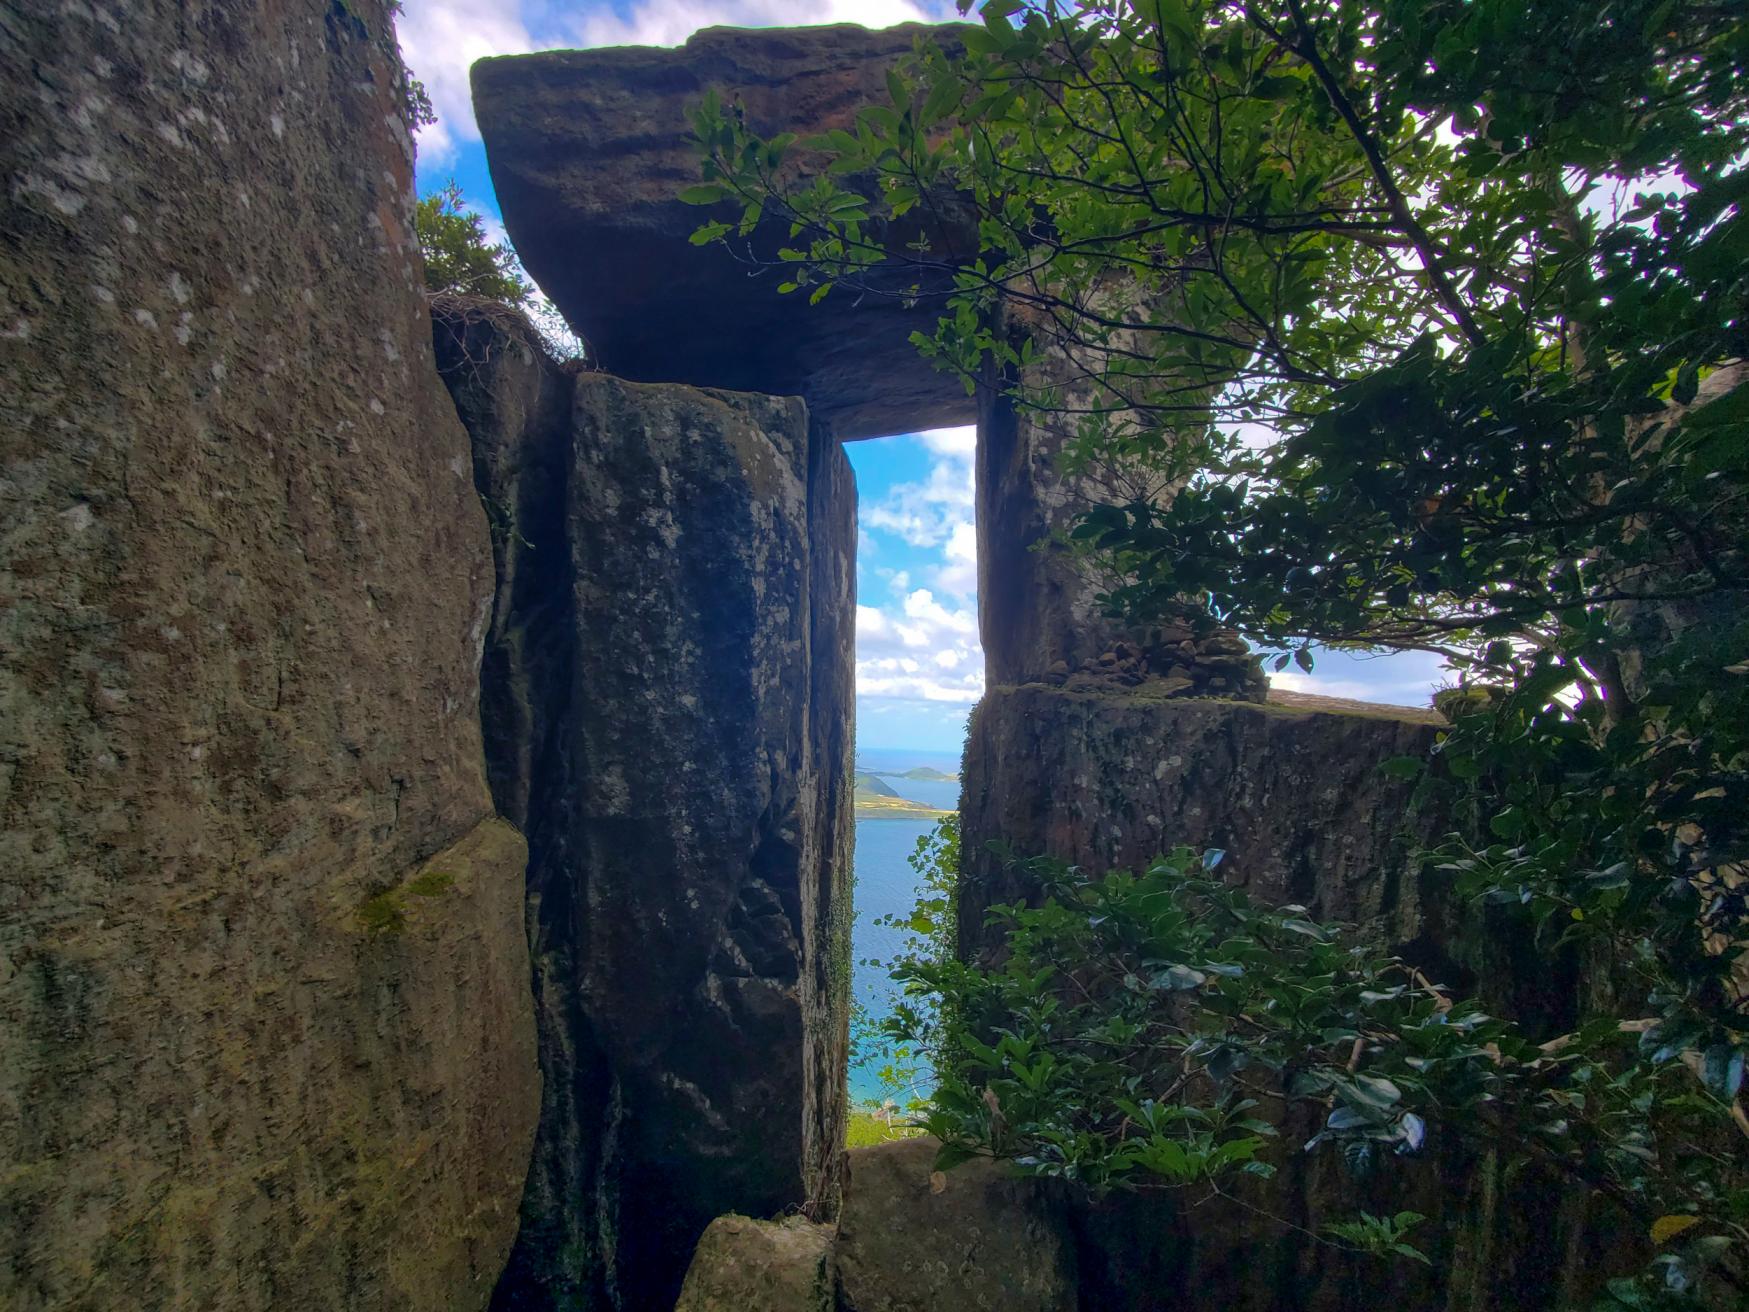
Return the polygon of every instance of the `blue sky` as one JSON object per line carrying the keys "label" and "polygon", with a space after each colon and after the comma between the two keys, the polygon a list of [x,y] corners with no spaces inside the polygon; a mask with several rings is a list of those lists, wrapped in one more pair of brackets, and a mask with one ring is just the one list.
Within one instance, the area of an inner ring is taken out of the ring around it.
{"label": "blue sky", "polygon": [[[972,490],[972,429],[960,429],[848,444],[859,487],[858,744],[866,748],[911,748],[958,753],[967,714],[982,690],[982,655],[977,641]],[[499,240],[504,236],[468,94],[468,68],[479,57],[551,48],[630,44],[677,45],[699,27],[856,22],[872,27],[955,16],[952,4],[931,0],[646,0],[642,4],[566,0],[407,0],[398,28],[407,63],[429,90],[439,121],[419,134],[418,182],[425,193],[453,179]],[[1373,657],[1324,652],[1312,676],[1295,671],[1274,677],[1277,686],[1365,700],[1422,705],[1441,677],[1436,659],[1416,653]]]}

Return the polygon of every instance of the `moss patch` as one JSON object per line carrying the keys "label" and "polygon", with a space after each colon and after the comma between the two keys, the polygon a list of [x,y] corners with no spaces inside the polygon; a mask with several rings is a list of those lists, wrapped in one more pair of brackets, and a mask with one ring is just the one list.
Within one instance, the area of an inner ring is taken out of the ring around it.
{"label": "moss patch", "polygon": [[357,916],[360,925],[367,933],[375,935],[398,934],[405,930],[405,915],[396,890],[391,890],[371,898],[358,909]]}
{"label": "moss patch", "polygon": [[[372,936],[395,936],[407,931],[410,920],[431,913],[421,910],[417,898],[426,903],[442,897],[467,881],[483,851],[491,865],[522,861],[522,840],[512,827],[498,819],[482,823],[459,843],[432,858],[399,883],[372,896],[353,910],[352,917],[359,929]],[[514,856],[499,855],[499,847],[508,842],[518,849]]]}
{"label": "moss patch", "polygon": [[455,885],[455,876],[447,871],[427,870],[408,883],[406,887],[407,891],[421,897],[438,897]]}

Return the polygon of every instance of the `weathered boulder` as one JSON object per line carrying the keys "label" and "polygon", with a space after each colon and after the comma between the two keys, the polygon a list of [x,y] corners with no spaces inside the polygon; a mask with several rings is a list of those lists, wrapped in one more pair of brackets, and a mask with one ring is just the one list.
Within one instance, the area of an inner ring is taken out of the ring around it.
{"label": "weathered boulder", "polygon": [[852,1312],[920,1312],[924,1309],[967,1309],[971,1312],[1070,1312],[1078,1306],[1067,1215],[1057,1194],[1039,1181],[1010,1174],[1004,1166],[979,1158],[940,1174],[932,1169],[939,1143],[921,1137],[850,1150],[834,1258],[837,1265],[841,1306]]}
{"label": "weathered boulder", "polygon": [[412,167],[389,17],[381,0],[6,6],[0,24],[0,505],[0,1304],[10,1309],[471,1309],[483,1306],[510,1244],[538,1099],[518,834],[491,819],[477,720],[477,669],[492,583],[486,526],[468,474],[466,439],[434,374],[411,226]]}
{"label": "weathered boulder", "polygon": [[[749,263],[719,246],[694,247],[688,238],[711,212],[679,202],[678,192],[699,181],[699,160],[686,111],[710,87],[740,106],[752,128],[768,135],[791,130],[805,135],[853,125],[857,109],[886,99],[885,70],[920,39],[952,42],[952,27],[911,24],[878,31],[847,25],[791,29],[705,29],[677,49],[637,47],[539,53],[482,60],[472,70],[475,106],[506,227],[525,266],[583,337],[601,366],[627,378],[803,396],[815,420],[845,440],[972,422],[975,407],[956,377],[933,368],[908,341],[911,331],[933,326],[940,302],[928,296],[910,306],[897,295],[832,296],[812,308],[806,296],[777,296],[775,276],[755,277]],[[941,254],[965,254],[975,247],[975,230],[945,202],[927,207],[931,238]],[[773,221],[755,233],[748,247],[754,257],[771,260],[788,240],[787,225]],[[919,282],[915,268],[895,263],[890,275],[895,294]],[[891,233],[896,248],[915,234]]]}
{"label": "weathered boulder", "polygon": [[476,303],[443,300],[434,308],[439,363],[474,442],[474,469],[493,524],[500,585],[484,661],[486,733],[494,793],[530,840],[529,907],[545,1082],[543,1112],[517,1247],[497,1296],[500,1307],[671,1308],[692,1247],[713,1217],[729,1211],[770,1215],[804,1202],[831,1211],[843,1117],[848,954],[854,487],[844,454],[795,400],[634,383],[555,366],[518,316]]}
{"label": "weathered boulder", "polygon": [[730,1214],[713,1220],[703,1235],[691,1261],[675,1312],[832,1312],[835,1304],[831,1256],[833,1227],[794,1216],[780,1221],[762,1221]]}
{"label": "weathered boulder", "polygon": [[1303,904],[1321,917],[1386,923],[1401,938],[1419,933],[1423,909],[1418,886],[1402,877],[1410,785],[1379,770],[1390,757],[1425,755],[1435,741],[1437,716],[1404,708],[1325,703],[1317,698],[1290,696],[1266,705],[1150,697],[1147,689],[1099,690],[1031,686],[991,688],[974,712],[969,730],[961,808],[963,861],[959,917],[963,950],[977,952],[990,942],[983,921],[988,906],[1028,896],[1024,872],[1007,867],[986,846],[998,837],[1019,853],[1051,856],[1095,870],[1138,866],[1177,844],[1225,849],[1222,873],[1268,902]]}

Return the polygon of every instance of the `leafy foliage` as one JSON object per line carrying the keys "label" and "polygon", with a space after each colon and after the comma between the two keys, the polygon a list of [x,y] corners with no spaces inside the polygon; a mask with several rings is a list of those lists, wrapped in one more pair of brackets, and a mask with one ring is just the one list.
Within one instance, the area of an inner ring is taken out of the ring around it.
{"label": "leafy foliage", "polygon": [[[1460,699],[1426,786],[1454,790],[1473,821],[1435,856],[1470,897],[1515,912],[1547,948],[1579,940],[1596,966],[1595,1018],[1539,1058],[1505,1018],[1472,1022],[1500,1054],[1430,1068],[1475,1089],[1438,1109],[1486,1108],[1466,1129],[1520,1155],[1547,1155],[1632,1207],[1674,1244],[1647,1281],[1611,1286],[1627,1307],[1692,1294],[1703,1267],[1741,1292],[1749,1229],[1742,1168],[1749,1033],[1749,398],[1744,308],[1749,296],[1749,27],[1727,6],[1636,0],[1573,7],[1506,0],[1100,0],[1070,5],[989,0],[958,51],[927,42],[889,78],[889,100],[817,140],[759,139],[731,107],[707,99],[696,115],[705,178],[688,199],[724,209],[697,234],[756,260],[749,237],[762,223],[788,225],[780,292],[903,297],[941,309],[918,349],[968,383],[1006,388],[1016,405],[1073,418],[1079,454],[1153,461],[1171,495],[1094,508],[1076,534],[1120,579],[1108,602],[1138,620],[1188,612],[1216,619],[1310,669],[1315,644],[1432,650],[1483,695]],[[1228,1103],[1181,1089],[1154,1159],[1112,1148],[1138,1120],[1116,1100],[1126,1078],[1163,1107],[1149,1052],[1120,1046],[1122,1027],[1181,1025],[1261,1045],[1259,1070],[1305,1058],[1328,1072],[1339,1055],[1285,1019],[1301,1007],[1364,1040],[1366,1069],[1410,1097],[1433,1088],[1412,1066],[1415,994],[1361,1004],[1309,945],[1247,968],[1313,996],[1228,1015],[1228,976],[1173,990],[1153,981],[1174,966],[1205,975],[1228,956],[1181,934],[1075,1011],[1079,955],[1122,947],[1092,933],[1087,898],[1106,897],[1161,935],[1150,893],[1099,883],[1012,915],[1014,961],[1033,961],[1033,978],[944,965],[913,978],[966,1008],[987,1004],[1010,1036],[994,1044],[948,1018],[945,1045],[966,1061],[963,1087],[944,1080],[934,1113],[960,1140],[1098,1183],[1214,1179],[1213,1154],[1247,1152]],[[1395,1124],[1340,1094],[1336,1139]],[[1082,1048],[1058,1051],[1049,1007],[1084,1028]],[[1177,883],[1169,894],[1238,917],[1211,889]],[[1248,935],[1290,933],[1265,917]]]}
{"label": "leafy foliage", "polygon": [[1394,1254],[1427,1263],[1426,1255],[1405,1241],[1405,1236],[1426,1217],[1411,1211],[1401,1211],[1390,1217],[1381,1217],[1362,1211],[1357,1221],[1332,1223],[1325,1227],[1329,1233],[1362,1251],[1382,1256]]}
{"label": "leafy foliage", "polygon": [[415,229],[424,258],[426,289],[431,292],[456,292],[521,306],[530,301],[533,289],[520,274],[514,255],[508,248],[487,239],[482,216],[466,209],[459,186],[454,181],[417,201],[415,209]]}
{"label": "leafy foliage", "polygon": [[[1364,1177],[1422,1151],[1498,1145],[1608,1195],[1661,1242],[1687,1236],[1685,1272],[1716,1259],[1720,1235],[1694,1212],[1721,1104],[1680,1069],[1633,1062],[1637,1037],[1607,1018],[1542,1045],[1341,927],[1316,922],[1300,907],[1265,908],[1212,874],[1222,855],[1180,849],[1140,874],[1118,872],[1096,879],[1054,862],[1032,863],[1046,896],[1040,905],[994,907],[1008,954],[999,969],[939,958],[906,962],[896,972],[912,996],[939,1004],[901,1008],[889,1028],[894,1041],[939,1053],[936,1091],[918,1121],[943,1142],[946,1162],[981,1154],[1009,1158],[1032,1173],[1072,1180],[1092,1189],[1179,1189],[1220,1196],[1241,1176],[1273,1176],[1286,1155],[1306,1149],[1337,1152],[1349,1174]],[[1427,1260],[1404,1236],[1422,1217],[1406,1213],[1331,1224],[1322,1239],[1357,1251]],[[1749,1192],[1705,1197],[1712,1216],[1745,1214]],[[1312,1111],[1319,1128],[1302,1144],[1283,1139],[1296,1109]]]}

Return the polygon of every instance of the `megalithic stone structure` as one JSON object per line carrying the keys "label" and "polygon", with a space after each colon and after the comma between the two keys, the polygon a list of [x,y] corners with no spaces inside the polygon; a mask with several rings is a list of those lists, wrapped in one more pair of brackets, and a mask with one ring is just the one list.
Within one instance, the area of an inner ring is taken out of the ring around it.
{"label": "megalithic stone structure", "polygon": [[433,305],[439,365],[474,441],[474,473],[493,524],[499,589],[483,667],[483,712],[494,797],[529,837],[529,913],[544,1076],[542,1115],[518,1239],[494,1306],[505,1308],[672,1308],[688,1255],[709,1221],[723,1212],[831,1211],[843,1138],[848,1007],[855,491],[842,447],[812,426],[801,400],[620,379],[556,366],[521,317],[502,307],[446,296]]}
{"label": "megalithic stone structure", "polygon": [[[695,1204],[754,1213],[773,1204],[761,1152],[804,1166],[813,1203],[830,1208],[844,1049],[829,945],[848,912],[829,853],[842,831],[823,812],[796,856],[785,827],[733,787],[710,797],[711,850],[664,835],[707,828],[697,797],[664,791],[683,765],[663,739],[702,731],[698,719],[670,705],[694,679],[714,730],[693,755],[721,767],[766,752],[772,798],[802,799],[818,783],[772,745],[797,741],[781,697],[814,698],[802,736],[821,763],[839,760],[849,741],[848,692],[825,671],[849,661],[848,610],[833,611],[851,571],[849,539],[832,537],[850,493],[837,442],[977,421],[981,623],[991,689],[977,714],[965,775],[967,836],[961,922],[977,926],[992,895],[1027,896],[981,852],[1000,824],[1037,851],[1124,856],[1155,840],[1222,841],[1322,760],[1304,751],[1323,729],[1258,721],[1264,683],[1242,640],[1184,626],[1133,633],[1104,614],[1104,581],[1062,538],[1088,504],[1171,495],[1142,467],[1063,471],[1067,428],[1052,416],[1015,409],[996,379],[974,400],[915,351],[908,336],[935,323],[937,301],[783,297],[744,260],[688,241],[705,214],[677,197],[699,174],[686,108],[712,88],[765,134],[845,126],[886,93],[884,70],[919,40],[953,42],[951,28],[701,31],[679,50],[611,49],[486,59],[474,68],[476,109],[507,228],[524,263],[587,341],[591,364],[619,376],[568,384],[566,481],[563,540],[534,553],[575,572],[568,601],[549,583],[572,654],[551,694],[570,698],[547,729],[508,697],[501,804],[513,808],[532,760],[556,771],[529,821],[547,1100],[519,1245],[499,1306],[558,1307],[545,1283],[593,1306],[651,1307],[677,1291],[686,1248],[709,1218]],[[723,974],[702,955],[714,935],[738,933],[717,893],[755,886],[773,891],[800,943],[764,955],[801,975],[796,1001],[773,1019],[765,1065],[702,1002]],[[714,665],[683,649],[684,624],[643,652],[644,666],[591,647],[602,634],[640,632],[636,608],[696,617],[724,638]],[[726,641],[790,621],[807,594],[813,672]],[[1341,738],[1351,781],[1429,731],[1390,722]],[[508,689],[551,644],[536,634],[552,617],[523,605],[528,631],[488,645],[488,715],[499,647]],[[1323,819],[1308,800],[1256,854],[1259,862],[1302,853]],[[936,208],[938,249],[970,257],[976,236],[949,196]],[[1388,848],[1389,816],[1329,839],[1359,864]],[[1143,825],[1131,825],[1105,787],[1145,780],[1153,790]],[[783,1113],[751,1137],[714,1121],[761,1101]],[[673,543],[632,517],[618,546],[600,535],[616,504],[653,514]],[[734,531],[727,507],[773,506],[759,533]],[[1227,765],[1207,773],[1175,753],[1232,744]],[[804,482],[824,520],[777,511]],[[1047,382],[1085,363],[1060,352],[1035,366]],[[516,745],[528,725],[557,745],[557,758]],[[751,254],[772,256],[787,232],[753,232]],[[1260,777],[1252,753],[1281,748],[1283,767]],[[708,906],[674,901],[689,880],[712,891]],[[634,1178],[650,1193],[640,1214],[624,1210]],[[684,680],[660,665],[671,645],[688,661]],[[721,586],[703,586],[705,560],[723,558]],[[641,679],[660,704],[626,707]],[[603,589],[604,561],[634,584]],[[663,470],[692,500],[649,485]],[[621,1180],[616,1202],[602,1202],[607,1179]],[[714,1152],[715,1180],[698,1168]],[[1035,721],[1050,741],[1028,742]]]}
{"label": "megalithic stone structure", "polygon": [[[929,286],[915,306],[896,296],[833,296],[813,307],[804,296],[777,296],[775,271],[755,265],[789,243],[781,224],[759,229],[744,248],[694,247],[686,239],[710,214],[677,198],[701,176],[687,109],[713,87],[759,132],[809,134],[853,126],[857,111],[885,95],[885,71],[921,39],[953,46],[955,27],[909,24],[878,31],[847,25],[794,29],[705,29],[677,49],[633,47],[554,52],[481,60],[473,69],[475,106],[506,227],[526,268],[584,338],[596,365],[630,380],[680,383],[803,397],[814,421],[844,441],[970,423],[977,411],[958,380],[922,361],[907,338],[937,318]],[[976,224],[942,197],[908,222],[924,226],[934,248],[952,258],[975,254]],[[916,271],[898,261],[887,272],[896,293],[918,282]],[[887,234],[897,249],[919,229]],[[805,170],[809,159],[797,151],[790,167]]]}
{"label": "megalithic stone structure", "polygon": [[[688,239],[706,213],[677,199],[699,172],[687,111],[709,88],[737,106],[755,131],[807,135],[853,124],[858,109],[886,98],[885,69],[922,40],[953,47],[956,27],[911,25],[875,32],[848,26],[785,30],[709,29],[677,49],[628,48],[557,52],[484,60],[474,67],[476,107],[506,225],[527,268],[585,338],[597,364],[624,377],[803,396],[814,421],[842,441],[977,421],[981,625],[991,682],[1154,683],[1156,690],[1259,699],[1265,684],[1242,644],[1227,633],[1130,632],[1106,616],[1099,597],[1109,582],[1062,542],[1080,512],[1090,505],[1164,493],[1145,468],[1096,468],[1065,475],[1058,458],[1068,443],[1068,420],[1014,408],[997,379],[969,399],[957,377],[937,369],[909,343],[910,333],[934,327],[942,302],[927,289],[915,303],[877,295],[829,297],[817,307],[798,296],[779,296],[761,270],[719,247],[694,248]],[[976,254],[976,226],[966,207],[949,194],[923,207],[934,259],[968,259]],[[1076,382],[1091,362],[1056,352],[1034,368],[1053,382]],[[788,240],[784,226],[770,222],[748,238],[747,255],[769,259]],[[908,287],[919,275],[902,257],[871,276]],[[911,233],[884,233],[897,251]]]}

